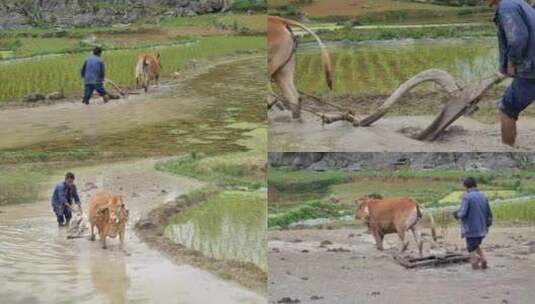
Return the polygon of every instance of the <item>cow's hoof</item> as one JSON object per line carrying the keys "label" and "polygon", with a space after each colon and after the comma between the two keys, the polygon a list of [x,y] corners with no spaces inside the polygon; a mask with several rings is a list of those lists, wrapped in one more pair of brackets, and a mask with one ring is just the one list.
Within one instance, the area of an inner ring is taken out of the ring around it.
{"label": "cow's hoof", "polygon": [[102,249],[107,249],[107,246],[102,246]]}

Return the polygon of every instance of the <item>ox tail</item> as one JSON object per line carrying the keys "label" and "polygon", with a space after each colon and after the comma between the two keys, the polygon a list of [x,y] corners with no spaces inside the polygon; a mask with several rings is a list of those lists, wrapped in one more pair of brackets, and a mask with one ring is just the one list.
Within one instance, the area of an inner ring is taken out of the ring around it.
{"label": "ox tail", "polygon": [[331,59],[326,47],[321,40],[319,36],[310,29],[304,25],[296,21],[278,17],[271,16],[269,17],[282,22],[287,25],[291,26],[295,26],[301,28],[306,32],[312,35],[318,43],[320,47],[321,53],[322,62],[325,73],[326,81],[328,86],[331,91],[334,85],[333,75],[333,71]]}
{"label": "ox tail", "polygon": [[137,61],[135,72],[136,83],[138,86],[140,85],[140,81],[142,81],[144,72],[144,65],[146,59],[144,55],[142,58]]}
{"label": "ox tail", "polygon": [[419,219],[421,219],[423,217],[422,210],[428,215],[431,227],[431,235],[435,243],[437,240],[436,227],[434,217],[432,213],[430,212],[426,212],[424,207],[417,205],[417,214]]}

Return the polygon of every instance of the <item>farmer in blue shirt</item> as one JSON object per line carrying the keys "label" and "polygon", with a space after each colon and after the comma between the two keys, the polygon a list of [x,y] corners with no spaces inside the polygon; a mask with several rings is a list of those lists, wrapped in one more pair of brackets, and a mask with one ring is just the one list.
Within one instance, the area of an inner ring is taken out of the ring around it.
{"label": "farmer in blue shirt", "polygon": [[489,0],[490,6],[496,6],[496,12],[494,20],[495,24],[496,22],[499,45],[500,72],[514,79],[510,87],[508,87],[503,97],[498,106],[501,111],[501,126],[502,142],[513,147],[517,135],[516,122],[520,113],[535,100],[535,10],[524,0]]}
{"label": "farmer in blue shirt", "polygon": [[57,218],[58,224],[60,227],[68,225],[72,216],[70,205],[74,202],[79,205],[81,205],[80,199],[78,195],[76,186],[74,185],[74,181],[75,177],[73,173],[68,172],[65,177],[65,181],[57,184],[53,192],[51,200],[52,207],[55,214]]}
{"label": "farmer in blue shirt", "polygon": [[473,269],[485,269],[488,267],[487,262],[480,245],[487,234],[490,226],[492,225],[493,218],[490,206],[487,197],[477,189],[477,184],[475,178],[469,177],[464,180],[464,185],[466,191],[462,200],[461,207],[453,213],[454,217],[462,221],[461,230],[462,237],[466,239],[467,249],[470,255],[471,264]]}
{"label": "farmer in blue shirt", "polygon": [[102,48],[98,47],[94,48],[93,53],[84,63],[83,67],[81,71],[81,75],[84,80],[85,86],[83,101],[84,104],[88,105],[92,95],[95,90],[97,91],[99,95],[103,97],[105,103],[109,101],[110,97],[104,88],[103,84],[105,77],[105,65],[101,58]]}

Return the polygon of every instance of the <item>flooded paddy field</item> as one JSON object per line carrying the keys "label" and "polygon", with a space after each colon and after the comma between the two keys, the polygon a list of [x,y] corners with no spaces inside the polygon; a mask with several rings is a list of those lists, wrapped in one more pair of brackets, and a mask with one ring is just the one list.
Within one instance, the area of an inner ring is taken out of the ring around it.
{"label": "flooded paddy field", "polygon": [[[302,45],[297,54],[296,79],[297,86],[301,91],[318,96],[325,100],[353,111],[357,119],[361,119],[374,112],[398,86],[421,71],[432,68],[442,69],[451,74],[462,87],[475,84],[497,72],[497,42],[493,39],[422,39],[353,43],[331,43],[328,48],[335,68],[335,86],[333,92],[329,92],[325,83],[318,49],[308,44]],[[448,100],[447,94],[434,85],[425,84],[413,90],[394,105],[386,116],[368,127],[356,128],[346,121],[323,125],[320,118],[305,111],[301,121],[292,120],[287,112],[273,109],[269,112],[270,128],[270,151],[405,151],[409,152],[428,151],[509,151],[514,150],[500,143],[499,114],[496,105],[510,80],[506,80],[493,88],[483,96],[475,112],[458,120],[439,138],[433,142],[416,141],[411,136],[426,128],[433,120]],[[535,131],[534,109],[529,106],[519,120],[517,150],[529,150],[535,143],[531,139]],[[331,109],[312,107],[319,113],[332,113]],[[311,106],[309,98],[303,97],[303,107]]]}
{"label": "flooded paddy field", "polygon": [[266,227],[265,223],[267,198],[264,191],[258,192],[225,191],[199,206],[192,208],[183,213],[178,215],[166,229],[166,235],[175,242],[200,251],[207,256],[220,259],[233,259],[241,262],[252,263],[267,272],[266,249]]}

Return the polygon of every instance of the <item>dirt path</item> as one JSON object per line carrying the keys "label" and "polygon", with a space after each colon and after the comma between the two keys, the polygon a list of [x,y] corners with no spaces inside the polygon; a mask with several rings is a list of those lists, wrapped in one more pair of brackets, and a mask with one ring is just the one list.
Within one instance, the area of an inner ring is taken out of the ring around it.
{"label": "dirt path", "polygon": [[65,229],[58,228],[49,203],[49,195],[54,183],[61,180],[62,176],[53,176],[48,184],[43,185],[44,192],[38,202],[4,207],[0,209],[0,270],[2,281],[0,287],[0,299],[10,299],[10,303],[196,303],[266,303],[264,297],[241,287],[232,282],[223,281],[209,273],[190,266],[176,264],[141,242],[135,234],[133,225],[144,214],[159,204],[200,186],[199,182],[158,172],[154,168],[155,160],[125,162],[108,165],[72,169],[76,175],[83,206],[87,211],[89,197],[97,191],[105,189],[124,195],[131,212],[131,218],[128,224],[124,252],[119,249],[118,240],[110,239],[108,251],[101,249],[99,242],[91,242],[84,238],[67,240]]}
{"label": "dirt path", "polygon": [[369,127],[362,127],[356,128],[346,122],[338,122],[323,126],[319,118],[308,113],[303,113],[301,122],[290,119],[289,113],[273,110],[269,113],[270,135],[269,149],[273,152],[289,151],[296,152],[313,152],[317,151],[336,152],[477,152],[530,151],[535,147],[535,118],[529,117],[521,117],[518,122],[518,136],[516,148],[511,148],[501,143],[499,123],[493,124],[484,124],[468,117],[464,117],[456,121],[446,132],[442,138],[434,142],[427,142],[415,140],[409,137],[411,131],[422,130],[430,124],[435,117],[429,116],[396,116],[383,118]]}
{"label": "dirt path", "polygon": [[[473,271],[468,264],[457,265],[441,268],[406,270],[393,261],[391,254],[396,252],[400,242],[395,235],[387,235],[385,252],[380,252],[375,249],[372,237],[364,230],[300,230],[271,232],[269,238],[269,303],[291,303],[279,301],[287,297],[293,300],[299,299],[301,303],[395,303],[399,304],[432,303],[533,303],[535,280],[533,274],[535,270],[535,227],[500,227],[493,228],[483,247],[487,253],[491,268],[485,271]],[[450,228],[445,238],[448,248],[464,248],[457,229]],[[320,247],[322,241],[329,241],[331,244]],[[430,244],[426,243],[426,253],[430,252]],[[412,242],[409,248],[415,248]]]}
{"label": "dirt path", "polygon": [[[244,60],[254,60],[259,55],[249,55],[218,59],[210,64],[198,62],[198,67],[192,70],[181,73],[180,79],[173,80],[169,79],[161,83],[160,87],[151,87],[148,94],[130,95],[127,99],[113,100],[105,105],[101,98],[94,98],[89,106],[85,106],[79,100],[29,108],[17,108],[0,110],[0,149],[6,149],[21,148],[43,142],[59,142],[67,140],[78,141],[85,139],[90,140],[109,134],[114,134],[155,124],[160,124],[166,121],[182,119],[187,121],[202,118],[201,113],[217,101],[211,96],[196,94],[192,88],[190,81],[209,73],[215,67]],[[255,78],[249,74],[259,71],[244,70],[240,75],[233,75],[237,78],[242,77]],[[215,79],[212,84],[214,88],[218,87],[230,79]],[[238,93],[242,93],[239,88],[232,88]],[[253,83],[251,90],[256,90]],[[228,102],[222,100],[218,102]]]}

